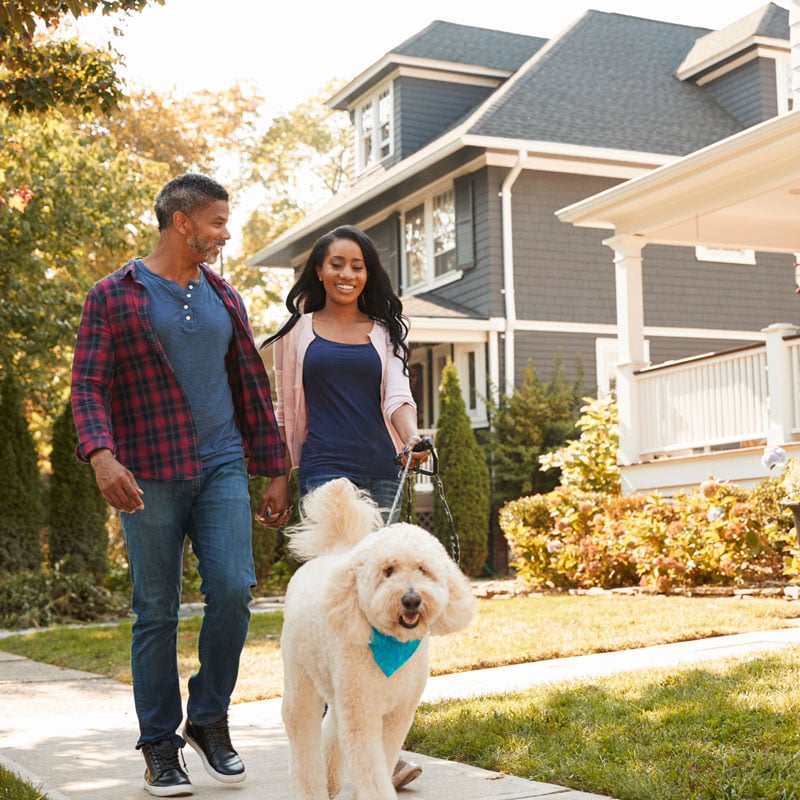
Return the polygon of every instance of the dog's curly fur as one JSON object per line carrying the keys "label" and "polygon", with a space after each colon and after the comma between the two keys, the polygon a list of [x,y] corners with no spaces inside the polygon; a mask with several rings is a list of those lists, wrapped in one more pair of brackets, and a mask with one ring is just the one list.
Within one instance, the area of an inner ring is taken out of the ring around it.
{"label": "dog's curly fur", "polygon": [[[293,576],[287,588],[281,646],[284,668],[283,719],[290,746],[291,781],[295,800],[328,800],[339,794],[345,769],[357,800],[392,800],[397,797],[390,778],[429,675],[428,634],[445,634],[465,628],[476,614],[476,603],[467,580],[436,538],[416,525],[397,523],[384,527],[376,503],[346,479],[340,477],[310,492],[303,501],[303,522],[288,531],[288,550],[304,563]],[[369,646],[374,628],[401,641],[421,640],[413,656],[388,678],[375,662]]]}

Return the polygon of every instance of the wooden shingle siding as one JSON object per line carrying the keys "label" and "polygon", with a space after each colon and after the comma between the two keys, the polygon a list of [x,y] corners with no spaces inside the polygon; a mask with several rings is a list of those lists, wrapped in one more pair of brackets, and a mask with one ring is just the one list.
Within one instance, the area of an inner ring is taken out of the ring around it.
{"label": "wooden shingle siding", "polygon": [[595,336],[590,334],[576,333],[558,333],[518,331],[515,336],[516,349],[515,368],[518,383],[529,362],[535,367],[538,378],[543,381],[549,380],[553,374],[554,366],[558,360],[563,367],[566,378],[570,382],[575,381],[582,371],[582,387],[584,395],[595,393],[597,383],[595,349]]}
{"label": "wooden shingle siding", "polygon": [[[694,249],[650,245],[645,248],[643,264],[644,311],[645,325],[714,328],[726,330],[760,330],[777,320],[795,322],[798,315],[797,296],[794,292],[794,279],[791,255],[756,253],[756,266],[696,261]],[[696,346],[705,351],[705,343]],[[676,357],[668,353],[667,358]]]}
{"label": "wooden shingle siding", "polygon": [[398,123],[396,143],[401,159],[410,156],[451,127],[485,99],[491,91],[488,87],[483,87],[406,77],[400,77],[395,82],[395,118]]}
{"label": "wooden shingle siding", "polygon": [[707,339],[702,341],[702,345],[695,339],[671,337],[652,337],[649,339],[650,357],[652,364],[661,364],[669,360],[673,360],[693,357],[704,352],[710,353],[727,351],[740,346],[752,345],[752,341],[724,340]]}
{"label": "wooden shingle siding", "polygon": [[740,123],[748,127],[759,123],[775,115],[777,111],[776,78],[774,59],[758,58],[743,65],[702,87]]}
{"label": "wooden shingle siding", "polygon": [[614,323],[616,316],[613,252],[602,244],[607,232],[589,229],[578,229],[560,222],[554,214],[556,209],[609,187],[617,182],[608,178],[529,171],[522,174],[512,189],[515,282],[517,319],[562,320],[602,323]]}

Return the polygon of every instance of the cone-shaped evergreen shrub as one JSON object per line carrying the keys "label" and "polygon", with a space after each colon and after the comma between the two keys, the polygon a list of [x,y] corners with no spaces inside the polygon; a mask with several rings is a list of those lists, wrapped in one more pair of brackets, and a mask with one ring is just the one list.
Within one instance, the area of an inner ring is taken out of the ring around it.
{"label": "cone-shaped evergreen shrub", "polygon": [[[460,565],[465,574],[474,577],[479,575],[485,563],[488,551],[488,534],[490,515],[490,492],[489,471],[483,451],[476,439],[465,407],[455,366],[449,360],[443,371],[440,393],[440,415],[437,428],[436,445],[439,461],[439,472],[460,544]],[[434,495],[434,519],[435,533],[449,551],[451,547],[449,522],[437,491]]]}
{"label": "cone-shaped evergreen shrub", "polygon": [[92,575],[96,585],[104,585],[106,575],[109,537],[107,527],[109,508],[96,483],[94,472],[88,465],[79,463],[74,454],[78,439],[69,401],[53,425],[51,462],[52,470],[47,510],[47,521],[49,529],[48,563],[66,573]]}
{"label": "cone-shaped evergreen shrub", "polygon": [[496,508],[508,501],[529,494],[541,494],[551,491],[558,483],[560,474],[556,469],[545,473],[540,468],[539,457],[564,445],[576,436],[576,423],[582,403],[580,378],[573,383],[568,382],[561,361],[556,359],[551,378],[547,381],[540,380],[533,363],[529,361],[519,384],[510,396],[503,396],[497,407],[489,401],[492,427],[489,439],[494,480],[494,504]]}
{"label": "cone-shaped evergreen shrub", "polygon": [[41,489],[35,444],[23,412],[20,389],[11,371],[5,375],[0,392],[0,419],[3,425],[3,436],[0,445],[0,573],[41,569],[42,555],[40,537],[44,514]]}

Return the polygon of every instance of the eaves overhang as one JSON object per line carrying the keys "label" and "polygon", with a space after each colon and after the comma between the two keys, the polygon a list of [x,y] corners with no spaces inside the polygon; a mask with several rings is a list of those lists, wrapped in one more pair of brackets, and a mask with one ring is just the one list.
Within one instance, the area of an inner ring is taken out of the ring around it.
{"label": "eaves overhang", "polygon": [[556,214],[559,220],[578,226],[614,230],[616,235],[631,235],[644,238],[649,243],[688,246],[701,245],[723,248],[745,248],[768,252],[800,252],[800,159],[797,154],[800,137],[800,114],[799,110],[768,120],[641,176],[558,210]]}
{"label": "eaves overhang", "polygon": [[467,134],[467,123],[388,169],[377,169],[312,212],[245,261],[248,266],[289,267],[293,259],[309,247],[321,230],[326,230],[348,217],[355,220],[360,218],[359,211],[367,204],[393,191],[399,186],[463,150],[471,149],[478,153],[483,152],[484,163],[501,166],[516,160],[521,149],[527,153],[525,169],[570,170],[578,173],[595,174],[598,168],[604,174],[627,178],[671,161],[676,157],[662,154],[598,148],[535,140],[504,139],[500,137],[484,137]]}
{"label": "eaves overhang", "polygon": [[677,70],[675,75],[679,80],[684,81],[697,78],[711,71],[724,71],[725,65],[735,66],[741,63],[743,58],[754,58],[771,54],[773,58],[775,53],[788,53],[790,49],[788,40],[755,35],[748,37],[727,47],[724,51],[711,53],[701,57],[694,57],[691,52]]}
{"label": "eaves overhang", "polygon": [[515,73],[510,71],[477,65],[389,53],[365,70],[325,102],[328,107],[338,110],[347,110],[361,96],[367,93],[399,68],[412,68],[430,73],[430,78],[435,79],[437,73],[475,78],[489,78],[499,82],[505,80]]}

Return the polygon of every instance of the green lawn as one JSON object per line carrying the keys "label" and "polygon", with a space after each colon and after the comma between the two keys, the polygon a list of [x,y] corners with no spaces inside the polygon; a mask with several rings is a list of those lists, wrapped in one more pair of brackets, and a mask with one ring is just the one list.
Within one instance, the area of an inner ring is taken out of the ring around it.
{"label": "green lawn", "polygon": [[[699,667],[653,670],[539,687],[502,697],[424,704],[418,711],[407,745],[414,751],[625,800],[800,800],[800,681],[800,652],[791,648],[750,660],[713,662]],[[751,597],[727,598],[627,595],[576,596],[560,594],[479,601],[479,617],[465,632],[432,640],[432,673],[437,674],[758,630],[774,629],[798,624],[800,605],[783,599]],[[52,629],[0,639],[0,649],[39,660],[93,672],[129,682],[130,622],[113,625]],[[282,682],[279,642],[282,614],[275,611],[253,614],[234,703],[279,696]],[[180,669],[184,682],[194,669],[199,619],[182,619],[179,631]]]}

